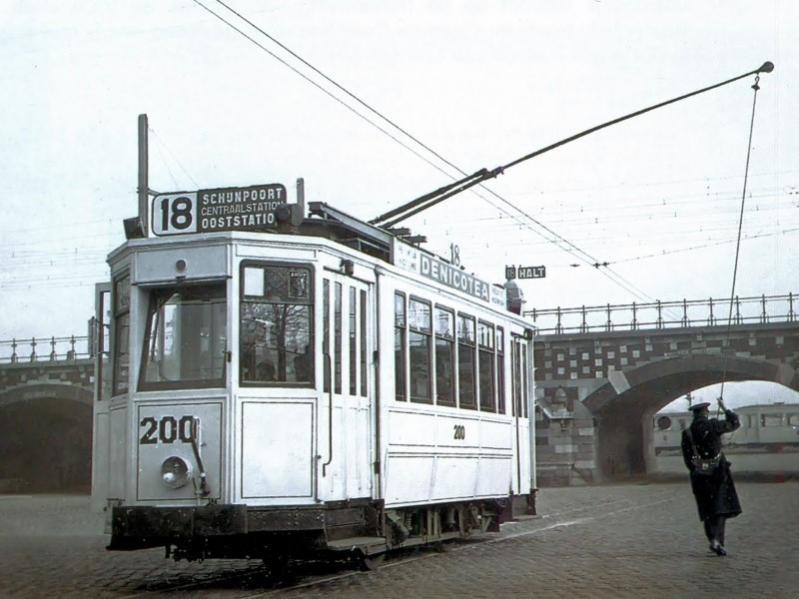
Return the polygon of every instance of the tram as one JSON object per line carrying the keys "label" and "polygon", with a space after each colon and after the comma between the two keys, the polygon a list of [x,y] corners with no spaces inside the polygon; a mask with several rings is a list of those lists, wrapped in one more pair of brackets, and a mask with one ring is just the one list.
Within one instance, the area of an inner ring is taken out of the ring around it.
{"label": "tram", "polygon": [[285,185],[270,185],[158,195],[152,202],[150,233],[130,229],[127,241],[109,254],[110,282],[97,286],[98,356],[95,386],[92,501],[96,509],[105,511],[110,551],[163,547],[174,559],[261,558],[275,564],[285,560],[353,555],[367,563],[393,549],[497,530],[501,522],[535,511],[535,460],[533,404],[533,327],[508,308],[505,288],[487,283],[391,231],[368,224],[319,201],[305,204],[299,184],[295,203],[288,203]]}
{"label": "tram", "polygon": [[[723,436],[723,451],[728,460],[733,463],[734,474],[755,477],[788,477],[795,478],[799,476],[799,404],[773,403],[742,406],[734,410],[740,419],[741,427]],[[657,475],[684,475],[687,471],[683,462],[681,447],[682,431],[692,422],[692,414],[688,412],[664,412],[656,415],[653,421],[652,472]]]}

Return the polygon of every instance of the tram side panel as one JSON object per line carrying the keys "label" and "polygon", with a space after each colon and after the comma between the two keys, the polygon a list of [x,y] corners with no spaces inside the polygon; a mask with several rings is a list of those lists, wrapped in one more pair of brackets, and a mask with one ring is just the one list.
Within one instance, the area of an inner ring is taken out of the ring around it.
{"label": "tram side panel", "polygon": [[[419,381],[406,359],[396,360],[397,342],[407,355],[409,344],[407,337],[398,342],[396,301],[402,301],[410,318],[410,297],[427,301],[432,309],[440,305],[456,314],[467,313],[472,317],[489,320],[502,327],[507,339],[511,326],[509,321],[478,309],[473,305],[406,282],[387,277],[381,287],[380,307],[381,321],[381,427],[383,473],[382,490],[387,507],[431,503],[444,503],[491,497],[496,498],[507,497],[510,492],[526,493],[525,484],[518,484],[517,471],[522,475],[522,480],[529,480],[530,456],[521,456],[520,468],[518,451],[529,453],[529,427],[520,422],[518,444],[514,418],[510,413],[510,378],[504,377],[505,414],[446,406],[411,401],[407,397],[397,398],[397,385],[404,385],[407,394],[412,394]],[[435,352],[431,351],[432,357],[429,376],[435,380]],[[401,371],[398,377],[395,365],[400,362]],[[455,393],[458,389],[457,379],[454,375]],[[506,348],[503,355],[510,355]]]}

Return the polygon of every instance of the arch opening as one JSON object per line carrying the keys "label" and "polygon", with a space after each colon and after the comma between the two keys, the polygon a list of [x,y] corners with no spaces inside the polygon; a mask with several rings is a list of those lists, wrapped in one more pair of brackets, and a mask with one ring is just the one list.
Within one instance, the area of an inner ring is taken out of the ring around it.
{"label": "arch opening", "polygon": [[0,403],[0,492],[11,493],[89,493],[91,484],[92,405],[75,399],[74,389],[69,391],[70,398],[61,397],[51,391],[43,397],[21,399],[12,392],[4,394]]}
{"label": "arch opening", "polygon": [[777,365],[762,361],[733,358],[724,363],[721,356],[693,356],[685,359],[667,360],[646,365],[638,369],[625,373],[632,386],[620,393],[610,393],[605,389],[586,399],[586,405],[592,408],[597,417],[596,444],[596,461],[599,478],[603,480],[619,480],[641,478],[653,473],[653,419],[657,412],[689,393],[708,401],[717,397],[709,394],[718,393],[718,383],[725,379],[725,399],[730,408],[738,405],[737,399],[731,399],[736,395],[740,396],[741,383],[766,382],[785,389],[785,393],[799,401],[799,394],[792,390],[797,379],[792,371],[787,373]]}

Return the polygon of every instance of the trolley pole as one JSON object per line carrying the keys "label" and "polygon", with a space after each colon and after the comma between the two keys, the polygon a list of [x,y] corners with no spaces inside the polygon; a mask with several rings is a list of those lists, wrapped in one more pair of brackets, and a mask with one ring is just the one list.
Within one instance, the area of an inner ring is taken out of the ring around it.
{"label": "trolley pole", "polygon": [[139,210],[138,214],[144,238],[149,236],[149,219],[148,210],[149,196],[148,173],[148,122],[146,114],[139,114],[138,119],[138,199]]}

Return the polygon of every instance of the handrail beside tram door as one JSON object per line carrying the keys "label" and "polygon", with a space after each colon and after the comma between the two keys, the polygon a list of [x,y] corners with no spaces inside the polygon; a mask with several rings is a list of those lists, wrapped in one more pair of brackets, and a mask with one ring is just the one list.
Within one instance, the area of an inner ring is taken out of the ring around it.
{"label": "handrail beside tram door", "polygon": [[329,394],[328,419],[328,460],[322,464],[322,476],[326,477],[326,468],[332,463],[333,455],[333,439],[332,435],[333,431],[333,382],[332,359],[329,353],[323,355],[327,367],[326,372],[330,375]]}

